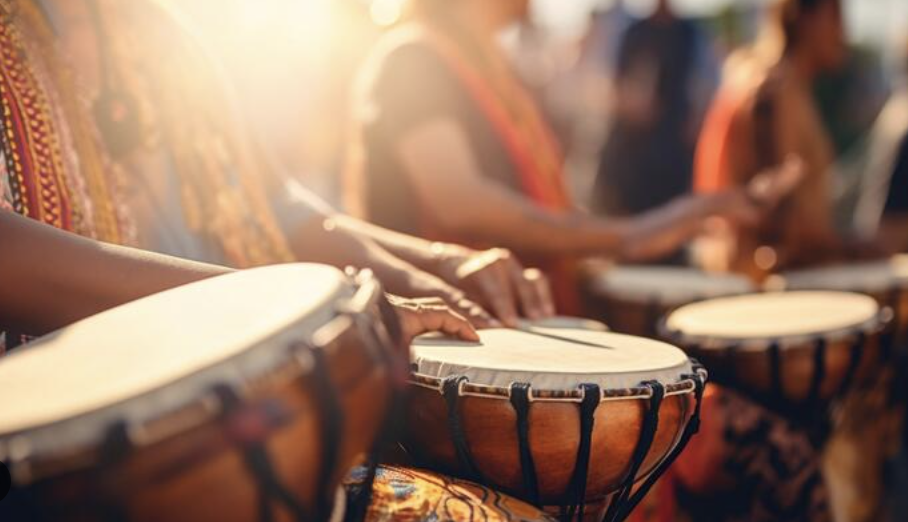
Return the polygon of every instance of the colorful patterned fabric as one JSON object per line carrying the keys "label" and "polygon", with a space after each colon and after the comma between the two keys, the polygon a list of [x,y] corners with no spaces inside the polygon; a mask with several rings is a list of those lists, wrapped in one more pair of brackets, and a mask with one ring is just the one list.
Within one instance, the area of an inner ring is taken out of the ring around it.
{"label": "colorful patterned fabric", "polygon": [[[377,471],[371,502],[365,519],[369,522],[426,522],[447,521],[470,522],[477,521],[490,522],[521,521],[525,522],[550,521],[554,519],[530,505],[477,484],[422,470],[393,466],[381,466]],[[366,477],[365,469],[359,468],[352,473],[346,484],[348,491],[353,494],[358,493]]]}
{"label": "colorful patterned fabric", "polygon": [[122,89],[135,99],[138,113],[133,131],[142,138],[137,148],[125,151],[124,163],[147,150],[164,151],[179,178],[184,219],[190,229],[219,244],[227,263],[239,267],[292,261],[292,255],[270,206],[269,191],[278,182],[272,165],[264,158],[247,133],[234,102],[228,95],[227,82],[203,47],[176,14],[156,0],[129,1],[99,0],[101,14],[108,38],[107,42]]}
{"label": "colorful patterned fabric", "polygon": [[680,503],[694,521],[739,522],[801,521],[824,522],[832,520],[827,487],[823,477],[820,450],[803,428],[727,388],[709,384],[702,407],[700,431],[675,463],[674,470],[683,492]]}
{"label": "colorful patterned fabric", "polygon": [[79,111],[70,71],[57,60],[53,48],[53,35],[35,6],[29,1],[1,0],[0,5],[0,160],[0,209],[10,210],[52,226],[109,242],[129,242],[123,210],[116,206],[116,178],[106,161],[87,117]]}

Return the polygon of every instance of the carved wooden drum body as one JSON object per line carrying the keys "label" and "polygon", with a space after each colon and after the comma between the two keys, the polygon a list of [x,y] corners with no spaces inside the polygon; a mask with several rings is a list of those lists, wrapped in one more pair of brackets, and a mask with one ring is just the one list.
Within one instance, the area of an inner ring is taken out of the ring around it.
{"label": "carved wooden drum body", "polygon": [[429,337],[417,339],[412,348],[413,372],[405,445],[419,464],[490,486],[540,506],[557,506],[563,518],[623,519],[683,446],[696,428],[699,399],[707,375],[680,350],[663,342],[594,330],[532,327],[521,330],[481,330],[482,342],[474,344]]}
{"label": "carved wooden drum body", "polygon": [[747,278],[730,274],[714,274],[690,268],[659,266],[615,266],[590,275],[587,284],[591,313],[617,332],[653,337],[657,336],[657,326],[660,319],[671,310],[680,306],[704,299],[750,293],[756,290]]}
{"label": "carved wooden drum body", "polygon": [[333,268],[316,265],[284,265],[234,273],[163,292],[86,319],[39,340],[0,361],[0,377],[6,398],[0,412],[0,460],[9,463],[16,487],[35,500],[48,520],[223,521],[269,520],[273,517],[316,520],[330,517],[340,479],[364,455],[381,429],[394,389],[394,375],[405,376],[406,357],[387,331],[388,315],[377,282],[365,273],[355,281]]}
{"label": "carved wooden drum body", "polygon": [[858,294],[839,292],[771,292],[760,294],[714,299],[688,305],[675,310],[665,320],[662,328],[665,337],[700,359],[709,370],[714,381],[739,389],[785,412],[824,405],[855,383],[872,375],[883,359],[880,336],[888,321],[888,311],[882,310],[872,298]]}

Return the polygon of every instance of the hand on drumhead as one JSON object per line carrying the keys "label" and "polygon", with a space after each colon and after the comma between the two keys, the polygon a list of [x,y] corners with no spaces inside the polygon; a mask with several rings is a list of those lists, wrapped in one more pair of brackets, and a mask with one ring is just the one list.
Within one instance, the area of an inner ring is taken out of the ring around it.
{"label": "hand on drumhead", "polygon": [[410,282],[407,295],[431,298],[439,298],[450,308],[470,321],[475,328],[496,328],[501,326],[500,322],[481,306],[467,297],[464,291],[456,288],[435,275],[423,272],[410,273]]}
{"label": "hand on drumhead", "polygon": [[747,194],[752,200],[762,207],[771,209],[778,205],[784,198],[791,194],[804,178],[805,172],[804,164],[800,157],[793,155],[786,158],[783,163],[773,168],[763,171],[751,180],[747,187]]}
{"label": "hand on drumhead", "polygon": [[405,342],[409,345],[413,338],[424,333],[438,332],[467,341],[479,342],[479,336],[470,322],[447,306],[442,298],[430,298],[410,299],[393,296],[389,296],[389,301],[395,309],[399,317]]}
{"label": "hand on drumhead", "polygon": [[446,247],[439,275],[456,287],[466,292],[467,296],[484,306],[506,326],[515,327],[521,314],[530,319],[536,320],[554,316],[555,310],[548,280],[538,269],[525,269],[509,250],[498,248],[478,252],[468,249],[451,245]]}

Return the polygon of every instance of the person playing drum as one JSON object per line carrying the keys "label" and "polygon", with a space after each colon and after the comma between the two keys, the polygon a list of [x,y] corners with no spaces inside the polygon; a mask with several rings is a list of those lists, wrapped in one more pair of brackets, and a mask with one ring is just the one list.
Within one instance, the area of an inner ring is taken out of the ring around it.
{"label": "person playing drum", "polygon": [[842,65],[845,55],[841,0],[776,0],[763,36],[753,48],[741,50],[731,56],[726,63],[723,83],[708,113],[701,134],[696,157],[694,183],[696,191],[702,194],[714,193],[745,184],[763,169],[794,153],[804,161],[804,180],[784,204],[758,228],[733,227],[716,235],[715,248],[701,260],[710,268],[742,272],[759,279],[769,272],[857,255],[871,255],[879,250],[874,244],[843,237],[833,226],[830,170],[834,152],[830,137],[822,122],[812,89],[815,80],[821,73],[836,70]]}
{"label": "person playing drum", "polygon": [[[628,260],[651,259],[672,251],[698,233],[706,218],[717,215],[748,224],[757,219],[758,207],[744,190],[732,189],[718,194],[686,196],[636,218],[601,220],[579,210],[568,195],[562,177],[562,157],[539,108],[511,71],[494,38],[499,31],[527,14],[527,0],[489,1],[481,0],[413,0],[413,20],[386,35],[364,67],[357,90],[353,140],[350,147],[346,190],[352,212],[380,225],[407,233],[475,245],[500,244],[544,267],[552,280],[557,303],[565,313],[578,312],[573,256],[604,254]],[[788,190],[795,165],[782,169],[782,176],[764,200],[770,203]]]}

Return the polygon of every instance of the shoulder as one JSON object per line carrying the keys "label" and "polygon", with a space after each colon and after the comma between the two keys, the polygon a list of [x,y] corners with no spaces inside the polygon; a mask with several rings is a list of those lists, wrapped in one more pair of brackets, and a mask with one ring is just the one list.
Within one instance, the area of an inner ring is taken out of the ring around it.
{"label": "shoulder", "polygon": [[393,76],[419,74],[424,80],[431,73],[435,73],[441,66],[441,57],[433,45],[431,39],[426,29],[416,24],[409,24],[393,30],[382,37],[364,63],[362,77],[364,82],[373,83],[384,77]]}

